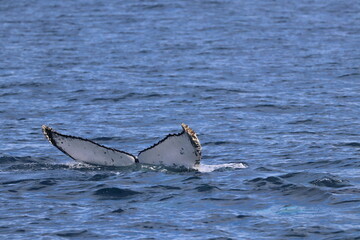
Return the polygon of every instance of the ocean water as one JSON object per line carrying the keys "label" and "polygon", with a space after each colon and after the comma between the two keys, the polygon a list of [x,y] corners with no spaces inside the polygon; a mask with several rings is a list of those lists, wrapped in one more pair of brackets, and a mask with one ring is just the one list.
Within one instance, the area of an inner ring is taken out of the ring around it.
{"label": "ocean water", "polygon": [[[355,0],[342,1],[326,0],[273,1],[203,0],[185,1],[147,0],[101,1],[97,0],[53,1],[38,0],[20,1],[1,0],[0,7],[0,233],[1,239],[360,239],[360,2]],[[41,125],[46,124],[63,133],[87,138],[104,145],[135,154],[169,134],[181,131],[180,123],[186,123],[196,131],[203,147],[202,171],[179,171],[156,166],[136,166],[124,168],[106,168],[77,163],[49,144],[41,133]]]}

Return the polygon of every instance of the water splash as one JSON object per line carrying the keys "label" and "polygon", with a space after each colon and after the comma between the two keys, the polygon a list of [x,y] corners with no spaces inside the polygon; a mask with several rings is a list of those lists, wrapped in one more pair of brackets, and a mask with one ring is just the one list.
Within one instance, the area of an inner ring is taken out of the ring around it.
{"label": "water splash", "polygon": [[225,164],[210,165],[200,164],[198,167],[194,168],[200,172],[204,172],[203,173],[216,171],[229,170],[239,169],[243,169],[248,167],[246,164],[242,163],[229,163]]}

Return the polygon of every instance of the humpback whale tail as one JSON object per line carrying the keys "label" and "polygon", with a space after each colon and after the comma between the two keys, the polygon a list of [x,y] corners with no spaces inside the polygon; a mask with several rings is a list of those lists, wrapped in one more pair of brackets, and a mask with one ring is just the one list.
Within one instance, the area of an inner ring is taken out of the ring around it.
{"label": "humpback whale tail", "polygon": [[161,165],[169,167],[176,167],[195,168],[200,164],[201,156],[201,144],[194,131],[185,124],[181,124],[183,131],[177,134],[170,134],[152,146],[139,152],[138,156],[135,156],[129,153],[101,145],[88,139],[79,137],[61,134],[49,127],[44,125],[42,126],[42,130],[48,141],[68,156],[77,161],[96,165],[109,166],[129,166],[136,163],[146,164]]}

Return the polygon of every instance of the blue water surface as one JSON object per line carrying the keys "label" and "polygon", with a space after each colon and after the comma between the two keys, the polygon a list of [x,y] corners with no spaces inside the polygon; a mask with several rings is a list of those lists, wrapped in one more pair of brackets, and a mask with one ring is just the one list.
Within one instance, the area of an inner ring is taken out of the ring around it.
{"label": "blue water surface", "polygon": [[[311,0],[285,1],[194,0],[190,1],[141,0],[106,1],[94,0],[56,1],[34,0],[1,0],[0,5],[0,234],[2,239],[360,239],[360,30],[360,1]],[[227,167],[208,172],[170,170],[157,166],[136,166],[124,168],[106,168],[77,163],[49,144],[41,133],[41,125],[46,124],[63,133],[88,138],[98,143],[134,154],[158,141],[169,133],[180,133],[183,121],[196,131],[203,147],[203,164],[245,164],[247,168]]]}

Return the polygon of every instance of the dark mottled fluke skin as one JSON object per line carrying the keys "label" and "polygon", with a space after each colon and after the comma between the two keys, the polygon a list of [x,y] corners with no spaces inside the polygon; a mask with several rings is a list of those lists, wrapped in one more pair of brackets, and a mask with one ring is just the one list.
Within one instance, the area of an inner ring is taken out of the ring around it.
{"label": "dark mottled fluke skin", "polygon": [[187,134],[190,140],[192,145],[194,146],[196,150],[195,154],[198,156],[199,156],[199,160],[195,163],[196,165],[200,164],[201,156],[201,145],[199,140],[195,132],[187,125],[183,123],[181,125],[183,129]]}

